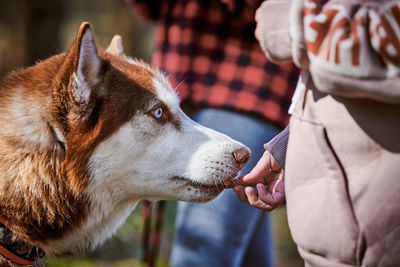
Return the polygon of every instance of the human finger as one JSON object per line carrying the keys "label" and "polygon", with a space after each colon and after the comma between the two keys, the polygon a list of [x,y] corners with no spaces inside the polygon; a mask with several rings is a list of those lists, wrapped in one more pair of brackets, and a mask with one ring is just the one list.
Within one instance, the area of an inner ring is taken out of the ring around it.
{"label": "human finger", "polygon": [[245,191],[247,198],[249,204],[254,207],[265,211],[271,211],[273,208],[261,200],[258,195],[252,187],[247,187],[246,186]]}
{"label": "human finger", "polygon": [[257,26],[254,33],[256,40],[260,40],[259,35],[259,31]]}
{"label": "human finger", "polygon": [[264,153],[263,155],[257,163],[255,167],[247,174],[243,176],[242,181],[247,184],[250,185],[254,185],[259,182],[262,182],[264,177],[266,174],[270,169],[270,156],[269,151],[268,153]]}
{"label": "human finger", "polygon": [[278,179],[274,180],[270,185],[271,190],[270,188],[271,193],[280,192],[284,193],[284,179],[283,181],[284,176],[284,172],[282,170],[282,172],[277,175],[279,175]]}
{"label": "human finger", "polygon": [[255,22],[258,22],[259,21],[260,13],[261,12],[260,8],[258,8],[255,13]]}
{"label": "human finger", "polygon": [[274,193],[268,192],[263,184],[257,184],[257,186],[258,196],[261,201],[272,208],[271,210],[277,208],[284,200],[284,195],[283,193],[278,191]]}
{"label": "human finger", "polygon": [[240,176],[240,177],[228,180],[223,183],[224,188],[234,188],[234,186],[239,185],[241,185],[246,186],[247,184],[243,182],[242,178],[244,177],[242,176]]}
{"label": "human finger", "polygon": [[242,185],[235,185],[233,188],[233,189],[237,196],[241,201],[246,203],[249,204],[244,188]]}
{"label": "human finger", "polygon": [[276,172],[280,170],[281,168],[281,166],[280,166],[278,161],[271,155],[270,158],[271,164],[270,162],[271,170],[275,172]]}

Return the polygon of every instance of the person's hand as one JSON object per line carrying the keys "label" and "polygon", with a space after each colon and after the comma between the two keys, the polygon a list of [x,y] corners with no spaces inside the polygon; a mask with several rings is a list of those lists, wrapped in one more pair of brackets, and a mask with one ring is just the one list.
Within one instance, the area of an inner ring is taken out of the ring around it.
{"label": "person's hand", "polygon": [[[233,189],[240,200],[251,205],[252,206],[265,211],[271,211],[279,206],[285,200],[284,183],[284,172],[275,159],[270,153],[269,151],[265,151],[265,152],[257,164],[251,171],[250,173],[234,181]],[[257,193],[253,188],[255,185],[257,189]]]}
{"label": "person's hand", "polygon": [[[255,16],[255,21],[258,25],[258,22],[260,17],[260,13],[261,11],[259,7],[256,11]],[[255,33],[255,37],[259,42],[259,37],[260,35],[258,27],[256,26],[255,32],[254,35]]]}

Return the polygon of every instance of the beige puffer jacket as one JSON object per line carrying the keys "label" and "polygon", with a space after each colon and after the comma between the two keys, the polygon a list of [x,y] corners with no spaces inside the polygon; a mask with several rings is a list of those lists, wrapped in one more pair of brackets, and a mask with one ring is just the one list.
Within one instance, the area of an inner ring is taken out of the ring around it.
{"label": "beige puffer jacket", "polygon": [[262,4],[258,26],[261,46],[268,57],[275,62],[291,60],[304,70],[303,74],[306,79],[299,83],[300,94],[290,122],[290,134],[286,157],[285,184],[288,218],[291,233],[307,266],[331,266],[335,267],[362,266],[400,266],[400,1],[386,0],[267,0]]}

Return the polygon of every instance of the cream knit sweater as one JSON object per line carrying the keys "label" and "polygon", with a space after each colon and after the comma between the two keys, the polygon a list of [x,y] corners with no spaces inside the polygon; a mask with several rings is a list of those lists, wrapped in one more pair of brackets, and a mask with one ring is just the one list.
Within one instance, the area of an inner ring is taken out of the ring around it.
{"label": "cream knit sweater", "polygon": [[258,24],[261,35],[260,43],[268,58],[276,62],[290,60],[303,69],[308,70],[317,89],[325,93],[355,98],[369,98],[390,103],[400,103],[400,1],[394,0],[273,0],[266,0],[261,7],[261,19]]}

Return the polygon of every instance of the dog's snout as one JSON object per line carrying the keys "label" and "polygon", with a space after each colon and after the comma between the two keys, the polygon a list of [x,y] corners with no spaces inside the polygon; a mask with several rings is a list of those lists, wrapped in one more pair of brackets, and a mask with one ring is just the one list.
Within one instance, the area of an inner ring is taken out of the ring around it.
{"label": "dog's snout", "polygon": [[249,159],[251,155],[250,149],[245,146],[239,149],[234,152],[233,151],[233,156],[236,162],[242,167],[246,164]]}

